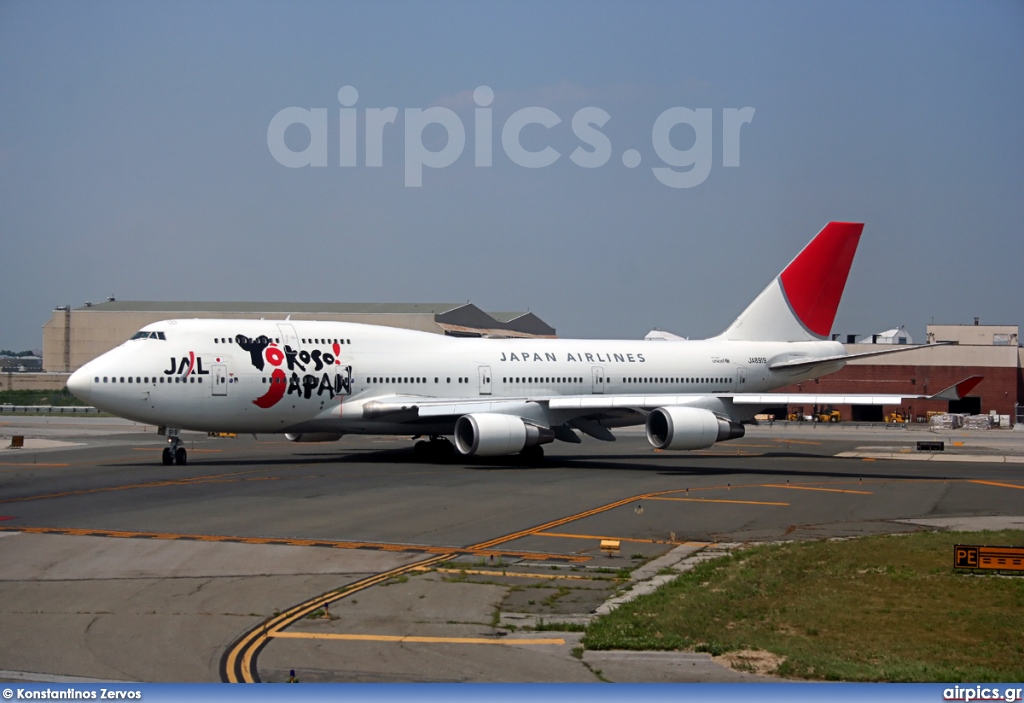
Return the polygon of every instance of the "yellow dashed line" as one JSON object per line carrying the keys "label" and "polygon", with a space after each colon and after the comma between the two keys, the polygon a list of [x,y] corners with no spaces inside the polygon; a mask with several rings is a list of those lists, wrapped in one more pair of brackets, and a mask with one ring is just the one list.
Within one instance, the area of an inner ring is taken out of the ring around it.
{"label": "yellow dashed line", "polygon": [[194,477],[172,480],[157,481],[145,483],[83,489],[0,500],[0,503],[12,503],[36,500],[57,498],[106,492],[159,487],[190,485],[238,480],[227,477],[240,476],[256,471],[244,471],[244,472]]}
{"label": "yellow dashed line", "polygon": [[340,549],[374,549],[390,552],[404,552],[440,554],[462,553],[482,557],[510,557],[541,561],[552,559],[574,563],[588,562],[592,557],[584,555],[568,555],[511,550],[478,550],[471,547],[465,549],[447,546],[413,545],[408,544],[344,541],[321,539],[307,539],[195,534],[108,530],[104,529],[0,526],[0,532],[21,532],[39,534],[54,534],[118,538],[138,538],[168,540],[186,540],[212,542],[228,542],[259,545],[307,546]]}

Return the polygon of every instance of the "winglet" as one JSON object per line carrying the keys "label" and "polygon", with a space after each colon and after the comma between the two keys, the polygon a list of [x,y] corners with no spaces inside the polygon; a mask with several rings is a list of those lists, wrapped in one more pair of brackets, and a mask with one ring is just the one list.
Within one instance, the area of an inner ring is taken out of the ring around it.
{"label": "winglet", "polygon": [[930,400],[961,400],[983,380],[984,376],[972,376],[961,381],[927,398]]}

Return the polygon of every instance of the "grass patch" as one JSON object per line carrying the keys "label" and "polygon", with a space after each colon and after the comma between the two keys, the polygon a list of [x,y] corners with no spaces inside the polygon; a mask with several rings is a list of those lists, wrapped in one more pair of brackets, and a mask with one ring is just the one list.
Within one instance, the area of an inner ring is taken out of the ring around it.
{"label": "grass patch", "polygon": [[56,406],[80,406],[84,404],[69,392],[66,387],[58,390],[22,390],[0,391],[0,405],[33,405]]}
{"label": "grass patch", "polygon": [[927,682],[1024,681],[1024,578],[973,575],[952,572],[952,548],[955,543],[1024,545],[1024,530],[976,533],[931,533],[757,547],[700,565],[651,594],[639,598],[592,622],[582,642],[588,649],[691,650],[719,653],[746,649],[767,651],[785,658],[778,671],[782,676],[824,680]]}
{"label": "grass patch", "polygon": [[534,625],[531,629],[535,631],[575,632],[585,632],[588,626],[583,623],[561,622],[545,622],[541,617]]}

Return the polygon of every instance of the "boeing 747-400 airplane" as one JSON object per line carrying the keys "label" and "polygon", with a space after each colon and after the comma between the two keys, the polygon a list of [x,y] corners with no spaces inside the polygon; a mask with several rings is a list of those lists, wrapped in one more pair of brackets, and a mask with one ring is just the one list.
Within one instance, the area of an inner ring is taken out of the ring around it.
{"label": "boeing 747-400 airplane", "polygon": [[[828,337],[864,225],[856,223],[830,222],[721,335],[705,340],[599,340],[452,338],[429,333],[353,323],[280,320],[168,320],[148,325],[123,344],[83,366],[70,377],[67,387],[80,399],[112,414],[160,427],[168,439],[162,462],[185,464],[188,456],[178,434],[181,429],[241,433],[284,433],[292,441],[331,441],[345,434],[394,434],[429,437],[416,445],[421,454],[452,453],[453,449],[466,456],[543,455],[542,445],[557,440],[579,444],[581,433],[600,440],[614,441],[613,428],[645,424],[647,438],[656,449],[693,450],[744,436],[744,425],[765,407],[788,404],[900,404],[904,398],[925,396],[778,394],[773,389],[838,371],[852,356]],[[928,398],[960,398],[981,379],[971,378]],[[899,347],[855,356],[878,355],[907,349]]]}

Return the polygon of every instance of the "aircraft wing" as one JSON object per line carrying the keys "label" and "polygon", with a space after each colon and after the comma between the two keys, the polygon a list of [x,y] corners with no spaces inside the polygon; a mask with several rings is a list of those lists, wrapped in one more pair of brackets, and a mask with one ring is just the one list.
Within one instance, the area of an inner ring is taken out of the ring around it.
{"label": "aircraft wing", "polygon": [[531,404],[539,404],[556,411],[577,411],[580,417],[606,412],[645,412],[659,407],[695,405],[710,397],[740,405],[756,405],[765,407],[792,404],[827,404],[898,405],[908,399],[941,400],[958,400],[963,398],[982,380],[982,376],[972,376],[931,395],[897,394],[833,394],[789,393],[737,394],[730,393],[708,394],[640,394],[620,395],[608,394],[510,397],[440,398],[425,396],[394,396],[369,400],[363,406],[364,416],[369,419],[388,418],[398,421],[431,418],[456,417],[471,413],[488,413],[513,414]]}

